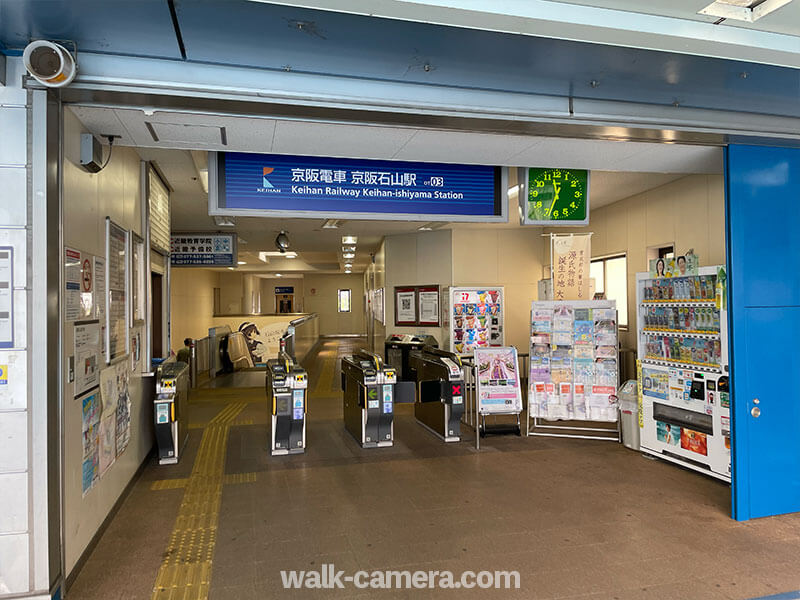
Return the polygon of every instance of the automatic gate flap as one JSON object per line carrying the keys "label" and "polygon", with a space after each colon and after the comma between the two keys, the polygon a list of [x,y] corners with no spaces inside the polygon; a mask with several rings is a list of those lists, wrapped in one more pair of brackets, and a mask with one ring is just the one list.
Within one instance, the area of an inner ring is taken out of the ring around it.
{"label": "automatic gate flap", "polygon": [[414,403],[416,394],[416,383],[412,381],[398,381],[394,386],[395,395],[394,400],[395,404],[402,403]]}

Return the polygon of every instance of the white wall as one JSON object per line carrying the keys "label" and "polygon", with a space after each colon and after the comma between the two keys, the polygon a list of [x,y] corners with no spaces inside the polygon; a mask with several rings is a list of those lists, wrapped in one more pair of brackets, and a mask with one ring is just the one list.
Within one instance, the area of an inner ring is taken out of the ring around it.
{"label": "white wall", "polygon": [[208,329],[213,326],[214,288],[219,287],[219,272],[207,269],[172,267],[171,272],[171,342],[172,350],[176,352],[183,346],[183,340],[187,337],[198,339],[208,336]]}
{"label": "white wall", "polygon": [[452,231],[448,230],[433,231],[389,236],[385,237],[385,294],[386,316],[386,335],[393,333],[419,333],[433,335],[439,344],[443,343],[442,327],[395,327],[395,304],[394,287],[438,284],[442,288],[452,285],[453,259]]}
{"label": "white wall", "polygon": [[541,228],[509,229],[497,227],[490,229],[462,229],[453,231],[453,286],[479,286],[504,285],[505,312],[504,321],[505,344],[516,347],[520,353],[528,353],[530,342],[530,313],[531,301],[537,298],[537,287],[542,271],[542,248],[544,244]]}
{"label": "white wall", "polygon": [[275,287],[294,287],[294,308],[293,312],[304,312],[304,280],[300,277],[283,277],[279,278],[260,278],[261,302],[261,312],[266,314],[275,312],[276,308],[275,297],[276,299]]}
{"label": "white wall", "polygon": [[[320,335],[356,334],[365,335],[364,283],[362,274],[305,274],[304,279],[304,299],[305,311],[309,313],[319,313]],[[351,311],[347,313],[338,313],[337,296],[338,289],[347,289],[351,289]]]}
{"label": "white wall", "polygon": [[[152,398],[146,387],[153,381],[132,375],[130,382],[131,412],[131,438],[128,447],[86,496],[82,497],[81,475],[82,457],[82,419],[80,403],[75,401],[73,383],[63,382],[64,407],[65,465],[65,548],[66,576],[70,573],[84,550],[152,447]],[[68,108],[64,116],[64,153],[63,232],[65,245],[102,257],[105,253],[105,217],[110,216],[117,224],[142,236],[140,190],[140,159],[134,150],[122,147],[115,148],[112,159],[104,170],[96,174],[87,173],[79,166],[80,150],[80,134],[85,130]],[[64,322],[64,362],[73,352],[73,324]]]}

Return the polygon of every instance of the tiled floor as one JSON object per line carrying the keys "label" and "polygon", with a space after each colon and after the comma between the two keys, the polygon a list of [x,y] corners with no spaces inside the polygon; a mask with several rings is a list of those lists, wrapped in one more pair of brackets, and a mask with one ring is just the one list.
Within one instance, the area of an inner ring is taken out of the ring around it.
{"label": "tiled floor", "polygon": [[[357,340],[328,341],[306,365],[312,374],[307,453],[289,457],[269,457],[266,402],[263,388],[202,390],[193,397],[189,447],[181,463],[173,467],[148,466],[69,591],[68,598],[111,600],[117,598],[206,598],[202,589],[172,589],[173,595],[152,595],[160,564],[169,559],[168,546],[205,429],[201,427],[234,401],[248,403],[229,425],[222,490],[208,596],[215,599],[296,598],[413,598],[446,596],[462,598],[743,599],[800,589],[800,514],[738,523],[730,520],[729,486],[663,462],[652,461],[615,443],[506,436],[485,438],[479,453],[469,441],[445,445],[414,422],[410,405],[398,406],[393,448],[362,450],[342,427],[337,357],[353,347]],[[520,590],[293,590],[282,590],[280,569],[318,569],[328,562],[347,572],[379,569],[441,571],[519,570]]]}

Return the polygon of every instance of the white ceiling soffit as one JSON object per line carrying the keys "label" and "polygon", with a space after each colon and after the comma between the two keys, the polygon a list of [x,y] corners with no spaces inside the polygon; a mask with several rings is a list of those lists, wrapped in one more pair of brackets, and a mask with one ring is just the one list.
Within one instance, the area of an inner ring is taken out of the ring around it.
{"label": "white ceiling soffit", "polygon": [[[88,106],[72,106],[71,110],[94,135],[118,135],[117,145],[145,148],[164,148],[232,151],[468,164],[583,168],[593,170],[662,173],[722,173],[722,149],[715,147],[623,141],[592,140],[405,128],[356,124],[324,123],[155,111],[154,115],[138,109],[117,109]],[[167,123],[174,138],[183,133],[184,139],[177,141],[154,140],[146,123]],[[227,134],[225,140],[206,135],[207,131],[219,131],[223,128]],[[193,137],[195,130],[203,133]]]}
{"label": "white ceiling soffit", "polygon": [[490,2],[483,0],[294,0],[279,2],[267,0],[254,1],[386,18],[484,30],[696,55],[800,68],[800,47],[797,36],[796,2],[790,3],[791,13],[784,7],[753,23],[738,23],[747,27],[718,26],[713,23],[717,17],[697,13],[709,3],[702,0],[636,0],[580,0],[565,2],[546,0],[506,0]]}

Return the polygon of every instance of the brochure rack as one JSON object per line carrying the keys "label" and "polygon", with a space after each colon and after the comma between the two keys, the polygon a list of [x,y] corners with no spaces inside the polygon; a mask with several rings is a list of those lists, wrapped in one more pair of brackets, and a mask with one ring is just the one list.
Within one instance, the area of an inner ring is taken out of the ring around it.
{"label": "brochure rack", "polygon": [[527,435],[620,441],[617,393],[619,383],[617,311],[615,301],[534,301],[531,308],[531,340],[528,397]]}
{"label": "brochure rack", "polygon": [[649,273],[637,273],[637,311],[639,403],[639,425],[641,429],[641,451],[728,482],[731,478],[730,409],[725,267],[719,266],[697,268],[696,274],[670,277],[654,277]]}

